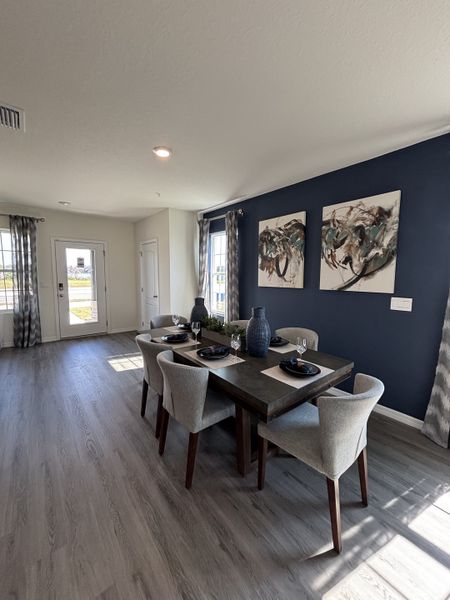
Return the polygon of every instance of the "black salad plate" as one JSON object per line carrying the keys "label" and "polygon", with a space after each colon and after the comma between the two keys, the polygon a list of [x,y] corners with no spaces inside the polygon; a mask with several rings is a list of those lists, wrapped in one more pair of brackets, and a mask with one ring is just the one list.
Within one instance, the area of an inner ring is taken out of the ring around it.
{"label": "black salad plate", "polygon": [[161,336],[161,340],[164,342],[169,343],[181,343],[187,341],[188,337],[188,333],[181,333],[177,334],[172,334]]}
{"label": "black salad plate", "polygon": [[279,336],[274,336],[276,337],[271,337],[270,342],[270,346],[273,347],[281,347],[286,345],[290,342],[289,341]]}
{"label": "black salad plate", "polygon": [[191,324],[189,323],[181,323],[176,327],[182,331],[191,331]]}
{"label": "black salad plate", "polygon": [[305,362],[300,362],[299,364],[295,358],[293,360],[280,361],[279,367],[285,372],[296,377],[305,377],[317,375],[321,372],[320,368],[315,365]]}
{"label": "black salad plate", "polygon": [[197,355],[203,359],[212,360],[217,360],[222,358],[226,358],[230,353],[230,348],[226,346],[218,345],[213,345],[213,346],[202,348],[197,351]]}

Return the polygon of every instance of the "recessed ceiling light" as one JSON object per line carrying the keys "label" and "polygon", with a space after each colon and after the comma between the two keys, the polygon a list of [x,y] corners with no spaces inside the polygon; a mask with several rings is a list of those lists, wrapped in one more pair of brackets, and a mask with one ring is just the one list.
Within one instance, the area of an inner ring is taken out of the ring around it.
{"label": "recessed ceiling light", "polygon": [[153,152],[157,157],[162,158],[167,158],[171,157],[173,153],[171,149],[167,147],[162,146],[158,146],[153,148]]}
{"label": "recessed ceiling light", "polygon": [[63,206],[69,206],[71,203],[68,201],[59,201],[58,203]]}

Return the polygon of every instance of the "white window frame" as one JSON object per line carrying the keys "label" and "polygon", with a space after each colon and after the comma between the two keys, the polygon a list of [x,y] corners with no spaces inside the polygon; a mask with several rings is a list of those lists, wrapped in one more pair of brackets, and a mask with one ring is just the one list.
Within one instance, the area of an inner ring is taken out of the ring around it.
{"label": "white window frame", "polygon": [[[227,278],[226,249],[226,235],[225,231],[217,231],[209,234],[209,246],[208,269],[208,302],[211,316],[219,317],[225,319],[226,308],[227,298],[227,288],[226,284]],[[213,274],[212,270],[213,260],[213,254],[214,238],[220,237],[223,236],[225,239],[225,249],[224,253],[225,259],[225,270],[223,274],[225,278],[224,307],[223,312],[219,311],[213,309],[213,300],[212,296],[213,290]]]}
{"label": "white window frame", "polygon": [[[0,315],[8,314],[12,314],[13,312],[13,305],[10,309],[9,307],[5,309],[4,309],[0,307]],[[2,266],[0,266],[0,273],[11,273],[13,276],[13,269],[6,269]],[[10,229],[5,227],[0,227],[0,234],[2,233],[6,233],[11,234]],[[1,239],[1,234],[0,236],[0,253],[3,254],[3,247]],[[12,239],[11,241],[11,254],[13,255],[14,252],[12,246]],[[5,287],[4,286],[2,291],[4,290],[6,291]]]}

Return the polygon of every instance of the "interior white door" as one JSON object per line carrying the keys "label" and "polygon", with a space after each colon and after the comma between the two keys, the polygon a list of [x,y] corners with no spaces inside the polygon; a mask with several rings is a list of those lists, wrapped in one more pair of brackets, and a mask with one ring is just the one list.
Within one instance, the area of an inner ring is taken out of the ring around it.
{"label": "interior white door", "polygon": [[158,259],[158,249],[156,241],[145,242],[140,244],[140,271],[141,293],[141,329],[150,329],[150,322],[153,316],[158,315],[160,310],[159,297],[159,282]]}
{"label": "interior white door", "polygon": [[62,338],[105,333],[107,329],[106,295],[105,274],[105,251],[104,244],[98,243],[63,241],[55,241],[57,281],[57,296],[59,312],[60,334]]}

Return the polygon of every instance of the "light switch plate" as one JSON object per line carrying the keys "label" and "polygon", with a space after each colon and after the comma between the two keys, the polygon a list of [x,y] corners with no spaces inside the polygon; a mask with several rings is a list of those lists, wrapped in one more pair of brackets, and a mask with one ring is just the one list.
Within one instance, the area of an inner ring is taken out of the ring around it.
{"label": "light switch plate", "polygon": [[393,297],[391,298],[390,309],[392,310],[410,312],[412,311],[412,305],[413,299],[411,298],[407,298]]}

